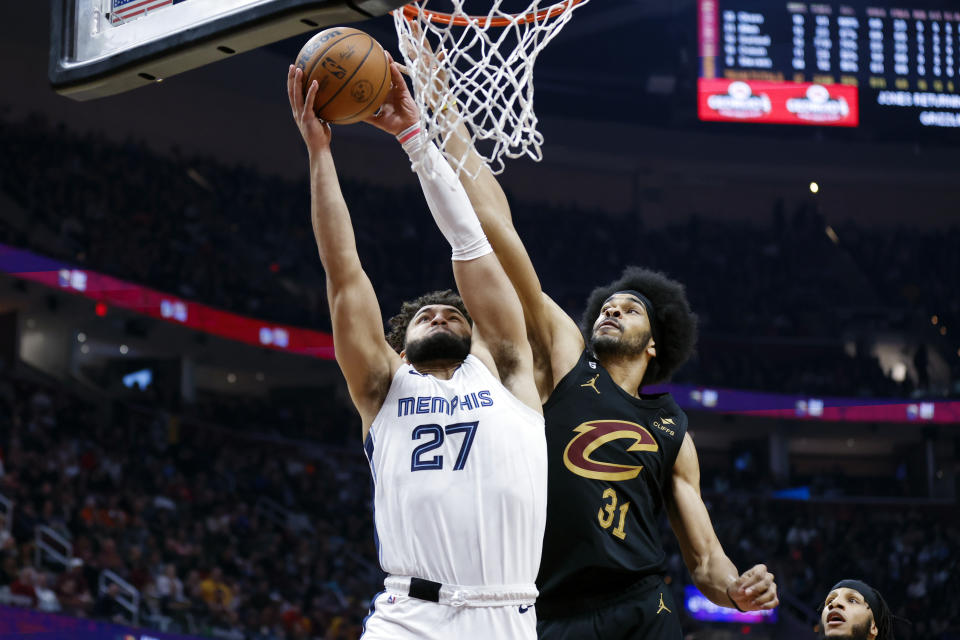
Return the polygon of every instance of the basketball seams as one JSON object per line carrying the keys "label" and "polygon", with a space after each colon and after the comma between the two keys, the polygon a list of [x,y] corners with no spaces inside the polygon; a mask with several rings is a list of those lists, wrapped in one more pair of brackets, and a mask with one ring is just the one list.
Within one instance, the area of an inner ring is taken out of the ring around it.
{"label": "basketball seams", "polygon": [[[309,83],[309,80],[317,66],[322,63],[325,55],[337,44],[351,37],[360,36],[369,36],[362,32],[355,32],[351,33],[347,33],[340,38],[329,42],[325,48],[318,52],[316,52],[307,58],[313,58],[315,63],[308,69],[304,68],[304,77],[306,82]],[[305,95],[309,85],[308,83],[303,89]]]}
{"label": "basketball seams", "polygon": [[[351,81],[366,61],[374,47],[375,41],[366,34],[351,34],[354,35],[362,35],[367,37],[369,45],[368,50],[360,61],[355,67],[353,71],[342,82],[340,86],[328,99],[325,103],[315,110],[321,111],[337,98],[342,91]],[[335,42],[339,43],[352,36],[346,36]],[[335,123],[348,118],[338,118],[340,119],[329,121]]]}
{"label": "basketball seams", "polygon": [[[390,68],[389,64],[385,64],[385,68],[383,77],[379,86],[373,94],[372,99],[358,111],[351,115],[333,122],[335,123],[355,117],[370,107],[370,104],[375,101],[378,96],[380,96],[382,90],[385,84],[390,77]],[[359,70],[369,55],[369,51],[364,59],[356,69]]]}
{"label": "basketball seams", "polygon": [[[391,71],[382,47],[373,37],[363,31],[347,27],[334,28],[317,33],[310,41],[327,40],[331,31],[338,30],[333,39],[325,41],[314,49],[309,41],[298,56],[297,63],[306,75],[303,91],[315,82],[319,82],[319,90],[314,100],[314,111],[318,117],[332,124],[348,124],[360,121],[368,113],[373,113],[385,99],[391,75]],[[356,46],[347,41],[354,36],[366,36],[368,48],[356,58],[359,42]],[[374,49],[379,49],[380,59],[370,58]],[[382,64],[379,79],[373,72]]]}

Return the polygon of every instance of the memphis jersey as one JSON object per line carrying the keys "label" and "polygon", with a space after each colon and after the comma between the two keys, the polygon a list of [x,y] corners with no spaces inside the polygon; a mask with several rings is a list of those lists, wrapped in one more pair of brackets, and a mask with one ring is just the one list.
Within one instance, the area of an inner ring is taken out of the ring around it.
{"label": "memphis jersey", "polygon": [[659,528],[664,505],[664,491],[669,491],[673,466],[687,430],[687,418],[668,393],[633,397],[618,386],[598,362],[585,352],[573,369],[560,382],[544,407],[550,472],[547,527],[539,579],[538,615],[558,609],[568,613],[582,601],[585,593],[598,597],[620,593],[647,575],[663,572],[664,553]]}
{"label": "memphis jersey", "polygon": [[372,424],[365,446],[374,480],[374,516],[380,565],[388,574],[421,578],[452,585],[533,585],[539,567],[546,514],[547,467],[543,417],[513,396],[476,356],[469,355],[448,381],[420,373],[406,363],[395,374],[385,401]]}

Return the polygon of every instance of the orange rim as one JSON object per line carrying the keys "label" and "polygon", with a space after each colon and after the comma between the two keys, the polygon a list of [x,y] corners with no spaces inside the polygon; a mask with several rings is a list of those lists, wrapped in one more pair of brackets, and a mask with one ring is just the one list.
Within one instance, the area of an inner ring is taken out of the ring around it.
{"label": "orange rim", "polygon": [[402,11],[405,18],[410,21],[417,20],[420,15],[431,22],[458,26],[467,26],[478,23],[483,23],[484,28],[493,27],[505,27],[517,23],[524,24],[543,21],[561,14],[581,3],[584,0],[565,0],[541,10],[524,14],[513,14],[512,19],[504,17],[472,16],[455,15],[447,13],[424,10],[411,3],[403,6]]}

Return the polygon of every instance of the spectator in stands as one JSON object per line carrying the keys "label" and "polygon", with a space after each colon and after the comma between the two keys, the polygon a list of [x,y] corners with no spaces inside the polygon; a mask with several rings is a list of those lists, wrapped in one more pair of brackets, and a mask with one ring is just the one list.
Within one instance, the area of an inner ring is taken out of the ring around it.
{"label": "spectator in stands", "polygon": [[[315,247],[298,214],[306,208],[303,185],[205,159],[155,153],[141,144],[112,142],[102,135],[80,135],[33,116],[15,123],[0,115],[0,143],[7,152],[0,160],[0,189],[25,212],[23,229],[0,218],[0,240],[216,306],[292,324],[330,328],[322,275],[313,258]],[[903,395],[913,393],[911,377],[897,385],[868,353],[844,354],[838,335],[872,335],[877,328],[913,334],[930,329],[930,317],[936,313],[940,326],[960,326],[960,306],[954,274],[960,273],[960,232],[956,226],[936,230],[870,228],[853,221],[839,225],[832,240],[824,232],[826,222],[813,204],[804,202],[791,212],[783,201],[772,205],[771,224],[701,217],[692,212],[674,212],[677,222],[664,229],[644,229],[645,263],[687,282],[690,300],[702,319],[701,358],[680,375],[699,384],[833,395]],[[396,304],[413,288],[445,289],[449,280],[424,267],[445,250],[435,234],[420,234],[402,213],[420,209],[419,190],[344,182],[344,192],[367,223],[357,230],[358,247],[386,308]],[[604,214],[546,205],[533,207],[517,205],[516,223],[535,263],[556,265],[544,286],[577,318],[578,306],[591,286],[580,274],[635,261],[635,233],[610,233],[610,225],[557,224]],[[960,366],[952,331],[945,337],[935,334],[941,353],[930,347],[917,365],[919,393],[960,393]],[[273,402],[235,402],[236,408],[200,406],[198,414],[238,414],[238,425],[269,414],[279,430],[299,422],[284,418]],[[380,259],[379,249],[395,239],[416,240],[420,249],[402,272]],[[783,354],[795,353],[800,344],[821,345],[812,356],[782,367]],[[934,386],[930,373],[942,356],[952,379]],[[96,167],[124,166],[123,182]],[[766,337],[764,346],[741,352],[745,342]],[[563,246],[564,263],[557,263],[557,246]],[[716,282],[736,283],[736,287],[715,287]],[[605,247],[601,259],[593,249]]]}
{"label": "spectator in stands", "polygon": [[14,595],[21,596],[30,600],[30,607],[35,608],[38,603],[38,598],[36,590],[37,572],[31,567],[27,566],[20,569],[17,580],[10,585],[10,592]]}
{"label": "spectator in stands", "polygon": [[96,557],[96,565],[101,569],[105,569],[120,573],[123,572],[125,566],[123,558],[117,550],[117,546],[114,538],[104,537],[100,537],[99,542],[100,550]]}
{"label": "spectator in stands", "polygon": [[200,582],[200,596],[210,609],[214,611],[218,611],[229,610],[233,602],[233,591],[226,583],[223,578],[222,570],[219,566],[213,568],[207,577]]}
{"label": "spectator in stands", "polygon": [[163,573],[157,576],[154,581],[154,592],[156,597],[160,600],[161,608],[166,611],[183,605],[186,601],[183,583],[177,575],[175,565],[171,564],[166,564],[163,569]]}
{"label": "spectator in stands", "polygon": [[107,588],[101,592],[95,602],[91,613],[96,617],[119,623],[125,622],[126,611],[117,599],[121,592],[118,584],[112,581]]}
{"label": "spectator in stands", "polygon": [[48,574],[44,572],[36,572],[34,589],[37,596],[37,608],[42,611],[53,612],[60,611],[61,607],[56,594],[50,587]]}
{"label": "spectator in stands", "polygon": [[[95,611],[89,595],[101,577],[97,561],[112,544],[116,573],[130,578],[138,565],[150,573],[143,592],[148,603],[162,588],[170,600],[156,609],[172,619],[171,626],[184,632],[245,633],[249,639],[288,640],[296,634],[325,639],[357,638],[366,606],[365,597],[383,578],[377,573],[367,487],[369,472],[362,454],[335,450],[308,456],[303,451],[183,422],[175,439],[153,436],[154,409],[115,412],[109,428],[103,428],[84,400],[58,390],[46,390],[56,406],[55,420],[26,431],[34,411],[29,400],[37,384],[16,381],[16,407],[0,437],[6,459],[0,490],[20,508],[50,501],[62,506],[76,557],[84,558],[55,581],[55,590],[64,611],[100,617],[126,616],[123,608],[100,597]],[[817,575],[876,573],[877,587],[897,604],[896,613],[917,621],[914,635],[900,640],[945,640],[960,624],[960,517],[953,507],[923,506],[916,514],[900,506],[836,504],[768,500],[757,488],[770,484],[754,473],[740,483],[716,477],[705,468],[703,485],[713,513],[723,514],[715,523],[720,540],[739,564],[758,556],[772,558],[771,569],[795,600],[816,608],[830,585],[818,582]],[[263,517],[256,504],[262,496],[303,514],[314,531],[299,535]],[[0,587],[18,580],[19,567],[33,560],[32,536],[0,553]],[[97,516],[88,523],[80,516],[96,484],[97,506],[111,504],[128,514],[125,526],[109,530]],[[106,453],[121,466],[123,482],[116,486],[108,475],[96,479],[99,461]],[[682,585],[685,573],[677,548],[666,559],[676,585]],[[836,477],[824,485],[824,491],[858,488],[849,477]],[[208,603],[202,587],[218,584],[230,590]],[[907,588],[922,573],[925,596],[908,597]],[[888,486],[872,479],[863,491]],[[149,608],[141,623],[153,626]],[[154,496],[176,496],[160,505]],[[208,525],[208,515],[215,514],[215,532]],[[42,509],[36,519],[43,524],[47,510]],[[45,465],[54,451],[57,463]],[[63,585],[73,579],[76,591]]]}
{"label": "spectator in stands", "polygon": [[2,563],[0,563],[0,587],[4,586],[9,587],[18,580],[17,557],[17,548],[8,546],[3,549],[2,558]]}
{"label": "spectator in stands", "polygon": [[0,553],[3,553],[13,548],[16,542],[6,526],[6,514],[0,514]]}
{"label": "spectator in stands", "polygon": [[64,612],[74,616],[85,617],[90,613],[94,603],[83,570],[83,561],[78,558],[73,558],[70,562],[68,569],[57,578],[54,588]]}

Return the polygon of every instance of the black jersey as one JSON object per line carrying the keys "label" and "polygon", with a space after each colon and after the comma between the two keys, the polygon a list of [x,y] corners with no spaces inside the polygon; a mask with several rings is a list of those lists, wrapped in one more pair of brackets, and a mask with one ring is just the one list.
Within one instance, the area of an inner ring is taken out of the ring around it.
{"label": "black jersey", "polygon": [[658,523],[664,507],[663,491],[669,487],[672,469],[687,429],[687,418],[669,394],[645,395],[638,399],[623,391],[587,351],[560,382],[544,406],[549,468],[547,525],[537,585],[539,589],[538,611],[583,608],[584,601],[617,594],[646,576],[662,572],[665,557]]}

